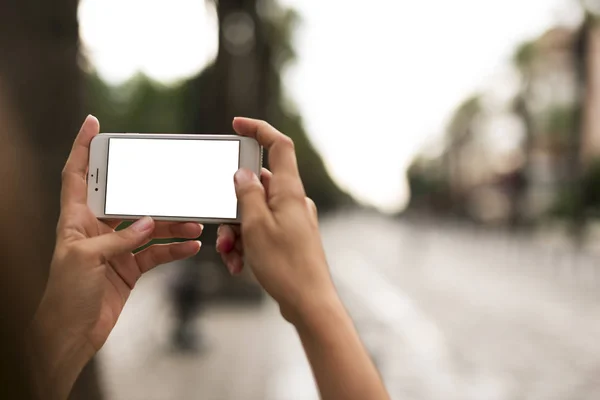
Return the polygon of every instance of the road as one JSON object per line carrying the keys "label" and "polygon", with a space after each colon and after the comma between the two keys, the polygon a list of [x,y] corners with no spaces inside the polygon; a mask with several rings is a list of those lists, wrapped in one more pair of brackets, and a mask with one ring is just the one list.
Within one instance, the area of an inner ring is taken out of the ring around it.
{"label": "road", "polygon": [[[600,275],[595,257],[576,252],[564,246],[542,244],[529,238],[506,235],[450,225],[400,222],[364,213],[349,213],[330,217],[322,222],[323,237],[335,282],[394,399],[438,400],[600,399]],[[260,306],[218,306],[206,311],[197,322],[208,338],[208,351],[200,355],[180,355],[169,350],[168,340],[172,317],[165,291],[172,266],[164,266],[147,275],[140,281],[115,330],[99,357],[107,398],[117,400],[228,399],[301,400],[319,399],[295,331],[279,317],[277,306],[269,301]]]}

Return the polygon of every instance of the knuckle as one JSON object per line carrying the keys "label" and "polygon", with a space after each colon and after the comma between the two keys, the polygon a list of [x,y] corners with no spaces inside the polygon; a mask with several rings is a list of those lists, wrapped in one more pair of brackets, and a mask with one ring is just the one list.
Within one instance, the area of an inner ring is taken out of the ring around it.
{"label": "knuckle", "polygon": [[257,124],[257,128],[256,130],[259,141],[260,141],[265,138],[264,137],[264,136],[271,128],[270,124],[263,120],[259,120]]}
{"label": "knuckle", "polygon": [[264,120],[259,120],[258,123],[258,127],[260,130],[264,130],[271,129],[272,127],[269,123]]}
{"label": "knuckle", "polygon": [[279,140],[279,142],[280,146],[284,149],[295,151],[295,144],[293,140],[288,136],[284,135],[283,134]]}
{"label": "knuckle", "polygon": [[247,237],[254,235],[256,231],[260,230],[260,221],[258,217],[256,216],[250,216],[245,219],[241,225],[242,236]]}
{"label": "knuckle", "polygon": [[128,228],[129,229],[124,229],[117,232],[117,236],[120,241],[123,241],[129,243],[133,241],[137,241],[138,237],[139,237],[136,232],[132,229]]}
{"label": "knuckle", "polygon": [[238,198],[240,198],[240,201],[252,201],[255,197],[261,190],[261,189],[258,185],[252,184],[247,184],[242,187],[238,188],[237,193]]}
{"label": "knuckle", "polygon": [[262,217],[259,213],[254,213],[244,218],[240,227],[241,231],[241,237],[244,238],[244,241],[251,240],[264,235],[264,233],[267,229],[267,223],[266,219]]}
{"label": "knuckle", "polygon": [[300,195],[297,191],[291,190],[287,190],[285,191],[277,192],[272,195],[269,200],[269,204],[276,208],[283,208],[287,206],[296,204],[304,202],[304,195]]}
{"label": "knuckle", "polygon": [[280,196],[283,201],[291,200],[295,203],[306,204],[306,194],[303,185],[292,177],[290,177],[289,185],[285,189],[285,191],[282,191]]}
{"label": "knuckle", "polygon": [[249,182],[245,182],[238,187],[238,192],[242,194],[246,194],[253,193],[260,190],[260,186],[257,181],[253,180]]}

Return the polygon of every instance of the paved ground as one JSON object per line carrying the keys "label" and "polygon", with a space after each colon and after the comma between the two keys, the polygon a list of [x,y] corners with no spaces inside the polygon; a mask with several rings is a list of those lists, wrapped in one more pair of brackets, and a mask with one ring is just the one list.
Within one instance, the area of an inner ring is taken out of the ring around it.
{"label": "paved ground", "polygon": [[[336,283],[363,337],[379,366],[394,399],[502,400],[533,399],[600,399],[600,272],[595,258],[574,252],[563,246],[543,246],[526,238],[512,237],[455,227],[402,223],[364,214],[335,216],[323,222],[323,236]],[[153,272],[141,281],[116,329],[101,354],[104,381],[108,397],[115,400],[228,399],[309,400],[318,398],[298,341],[292,329],[280,319],[276,306],[270,302],[258,307],[224,306],[210,309],[198,322],[208,337],[209,351],[200,356],[182,356],[171,352],[168,345],[171,309],[165,299],[165,287],[171,269],[167,266]]]}

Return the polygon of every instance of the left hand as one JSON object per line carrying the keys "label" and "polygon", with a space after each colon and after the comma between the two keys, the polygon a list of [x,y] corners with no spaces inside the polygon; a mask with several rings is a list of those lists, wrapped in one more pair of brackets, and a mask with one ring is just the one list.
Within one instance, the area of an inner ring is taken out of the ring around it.
{"label": "left hand", "polygon": [[89,149],[92,138],[99,133],[99,124],[96,118],[90,116],[85,121],[75,141],[73,148],[62,174],[61,213],[57,230],[57,242],[51,266],[47,288],[34,320],[33,329],[47,355],[49,363],[55,366],[63,363],[84,364],[102,347],[116,323],[130,294],[140,276],[158,265],[190,257],[200,250],[200,241],[191,241],[161,245],[154,245],[136,254],[132,252],[154,238],[170,238],[195,239],[202,234],[202,226],[195,223],[171,223],[155,222],[149,217],[143,218],[124,230],[114,231],[121,221],[102,222],[98,220],[87,205],[87,187],[86,180],[89,156]]}

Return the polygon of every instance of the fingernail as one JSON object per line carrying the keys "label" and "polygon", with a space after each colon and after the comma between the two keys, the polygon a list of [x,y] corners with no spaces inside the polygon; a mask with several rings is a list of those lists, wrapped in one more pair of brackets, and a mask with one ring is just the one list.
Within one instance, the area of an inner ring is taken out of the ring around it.
{"label": "fingernail", "polygon": [[253,172],[247,169],[241,169],[236,172],[236,173],[234,177],[235,183],[238,184],[246,184],[253,180],[255,176]]}
{"label": "fingernail", "polygon": [[215,248],[217,253],[220,253],[220,238],[217,238],[216,244]]}
{"label": "fingernail", "polygon": [[202,233],[204,229],[204,225],[202,224],[198,224],[200,228],[200,229]]}
{"label": "fingernail", "polygon": [[134,230],[141,233],[146,232],[152,229],[154,224],[153,225],[153,220],[152,218],[147,216],[142,218],[137,221],[131,226],[133,230]]}

